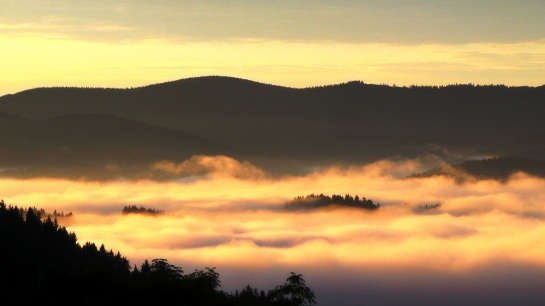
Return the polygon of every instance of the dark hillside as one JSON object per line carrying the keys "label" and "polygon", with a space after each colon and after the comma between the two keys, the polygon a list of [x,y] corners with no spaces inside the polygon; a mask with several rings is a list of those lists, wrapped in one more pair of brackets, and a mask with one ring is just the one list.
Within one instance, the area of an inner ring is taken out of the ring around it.
{"label": "dark hillside", "polygon": [[224,146],[180,131],[108,115],[92,114],[66,115],[56,118],[44,120],[31,120],[14,116],[8,120],[0,120],[0,168],[4,168],[3,175],[26,176],[40,176],[46,174],[50,176],[101,178],[114,178],[118,176],[144,175],[152,163],[163,160],[182,161],[196,154],[228,154],[236,156],[235,152]]}
{"label": "dark hillside", "polygon": [[428,177],[436,175],[444,175],[451,176],[459,180],[463,181],[470,175],[478,179],[487,179],[506,180],[512,175],[517,172],[523,172],[530,175],[545,178],[545,162],[537,160],[520,158],[506,157],[501,158],[489,158],[481,160],[474,160],[466,161],[456,165],[445,165],[431,169],[425,172],[413,175],[411,177]]}
{"label": "dark hillside", "polygon": [[[181,80],[131,89],[106,89],[62,88],[37,89],[0,97],[0,112],[20,115],[35,119],[48,119],[66,114],[83,113],[104,113],[185,132],[229,146],[241,153],[242,157],[274,170],[282,167],[282,161],[288,160],[308,166],[335,163],[362,163],[395,156],[413,157],[424,152],[440,153],[450,151],[472,154],[489,154],[491,148],[500,144],[545,132],[545,87],[523,87],[456,85],[440,87],[395,87],[357,82],[303,89],[293,89],[226,77],[203,77]],[[526,152],[529,158],[543,158],[545,151],[541,149]]]}
{"label": "dark hillside", "polygon": [[545,133],[541,132],[540,133],[532,134],[512,140],[510,139],[498,145],[492,146],[485,151],[491,152],[496,155],[504,156],[508,156],[516,158],[530,158],[541,159],[545,158],[544,151],[545,153]]}

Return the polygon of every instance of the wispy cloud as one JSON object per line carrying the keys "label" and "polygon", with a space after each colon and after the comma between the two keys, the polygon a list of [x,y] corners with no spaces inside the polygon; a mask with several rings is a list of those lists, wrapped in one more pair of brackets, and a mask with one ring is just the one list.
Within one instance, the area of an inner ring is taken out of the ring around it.
{"label": "wispy cloud", "polygon": [[181,177],[211,175],[215,176],[219,175],[242,179],[254,179],[263,178],[267,175],[266,172],[248,162],[240,162],[227,156],[210,156],[196,155],[190,159],[178,164],[167,161],[158,162],[152,165],[152,169],[169,173]]}
{"label": "wispy cloud", "polygon": [[[227,3],[215,1],[163,1],[157,2],[139,1],[118,1],[114,4],[103,1],[49,1],[47,7],[39,2],[28,0],[2,2],[3,23],[25,23],[57,18],[71,18],[69,23],[63,23],[68,28],[79,28],[85,24],[106,24],[140,29],[139,34],[140,39],[185,37],[197,42],[235,38],[297,41],[301,42],[326,41],[357,43],[382,43],[423,44],[432,43],[455,44],[490,42],[508,43],[543,39],[543,23],[540,13],[544,7],[542,3],[531,1],[516,4],[485,1],[466,1],[453,3],[442,1],[424,1],[413,3],[397,0],[387,2],[367,1],[316,1],[308,2],[278,1],[271,2],[241,1],[234,3]],[[82,31],[69,33],[74,38],[94,41],[98,38],[91,32]],[[111,41],[110,35],[103,35],[102,40]]]}

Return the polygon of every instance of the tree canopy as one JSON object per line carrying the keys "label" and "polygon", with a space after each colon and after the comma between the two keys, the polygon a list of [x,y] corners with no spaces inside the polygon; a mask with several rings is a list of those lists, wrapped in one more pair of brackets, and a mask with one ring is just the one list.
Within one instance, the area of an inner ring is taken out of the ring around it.
{"label": "tree canopy", "polygon": [[348,194],[344,196],[334,194],[331,196],[320,194],[318,195],[312,194],[305,196],[299,196],[290,201],[285,204],[285,208],[291,210],[297,210],[314,209],[333,205],[360,208],[372,210],[376,209],[380,207],[380,203],[375,203],[370,199],[363,197],[360,199],[357,195],[354,197]]}
{"label": "tree canopy", "polygon": [[239,293],[231,294],[221,290],[220,276],[215,267],[198,270],[185,274],[182,268],[169,263],[167,259],[161,258],[152,259],[151,263],[147,260],[139,267],[131,267],[129,261],[120,252],[108,251],[104,245],[97,247],[92,241],[79,245],[76,234],[68,231],[49,216],[44,219],[39,209],[31,208],[26,209],[6,205],[2,199],[0,203],[0,243],[0,300],[3,305],[18,305],[31,303],[93,305],[117,305],[121,304],[146,305],[223,305],[236,306],[253,305],[257,306],[280,305],[311,305],[315,303],[314,293],[306,286],[301,274],[292,273],[284,285],[276,287],[267,294],[261,291],[261,295],[249,285]]}
{"label": "tree canopy", "polygon": [[151,208],[146,208],[142,206],[130,205],[128,206],[124,206],[122,213],[123,215],[130,214],[146,214],[151,215],[164,214],[164,211]]}

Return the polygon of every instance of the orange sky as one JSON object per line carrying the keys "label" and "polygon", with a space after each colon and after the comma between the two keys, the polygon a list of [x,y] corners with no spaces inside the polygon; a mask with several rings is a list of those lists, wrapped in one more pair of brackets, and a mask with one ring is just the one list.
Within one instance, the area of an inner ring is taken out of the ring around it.
{"label": "orange sky", "polygon": [[316,1],[296,4],[288,1],[262,2],[240,1],[229,5],[215,0],[153,3],[142,1],[118,1],[116,5],[102,1],[91,2],[58,0],[50,2],[47,7],[36,1],[28,0],[16,1],[0,1],[0,96],[35,87],[52,86],[132,87],[202,75],[223,75],[294,87],[314,86],[358,80],[370,83],[382,83],[401,85],[440,85],[458,83],[523,85],[537,86],[545,83],[545,36],[542,15],[545,6],[542,2],[528,1],[501,3],[494,1],[423,1],[410,5],[403,1]]}

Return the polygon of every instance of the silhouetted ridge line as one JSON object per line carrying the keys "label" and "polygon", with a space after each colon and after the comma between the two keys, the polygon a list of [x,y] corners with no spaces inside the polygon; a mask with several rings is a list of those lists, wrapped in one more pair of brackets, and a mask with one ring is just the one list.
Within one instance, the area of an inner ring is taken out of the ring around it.
{"label": "silhouetted ridge line", "polygon": [[196,85],[202,86],[202,84],[206,84],[210,85],[220,83],[224,83],[223,87],[224,86],[235,86],[245,84],[246,86],[265,87],[271,87],[289,89],[294,89],[294,88],[266,83],[259,82],[247,79],[233,77],[214,75],[204,76],[185,78],[172,81],[163,82],[151,84],[133,88],[136,89],[144,89],[152,87],[157,87],[180,86],[178,85],[189,86]]}
{"label": "silhouetted ridge line", "polygon": [[176,80],[149,84],[148,85],[127,87],[110,87],[76,86],[51,86],[37,87],[30,89],[24,90],[14,94],[8,94],[1,97],[5,97],[34,92],[38,92],[43,93],[44,91],[60,89],[67,90],[86,90],[99,92],[102,91],[125,91],[147,89],[156,87],[160,88],[181,86],[191,86],[195,85],[200,86],[212,85],[222,83],[226,86],[237,86],[241,85],[259,87],[265,88],[270,87],[278,89],[303,90],[314,89],[349,88],[363,88],[367,86],[373,87],[407,89],[424,89],[422,90],[452,88],[465,89],[472,88],[497,89],[501,88],[510,89],[545,89],[545,85],[537,86],[509,86],[502,84],[476,84],[470,83],[439,85],[407,85],[399,86],[387,84],[378,84],[366,83],[360,80],[355,80],[334,84],[311,86],[300,88],[271,84],[241,78],[217,75],[211,75],[209,76],[203,76],[184,78]]}

